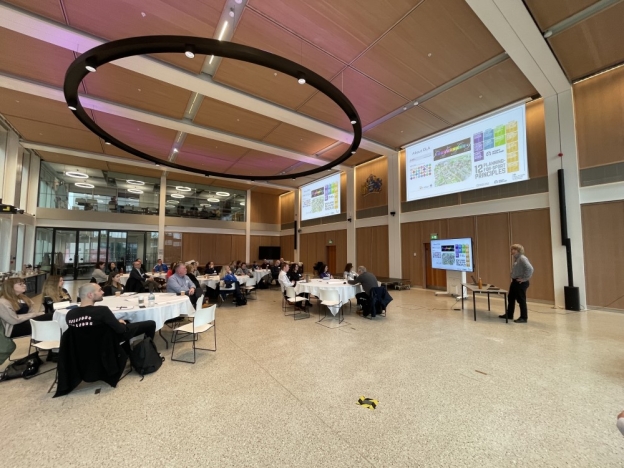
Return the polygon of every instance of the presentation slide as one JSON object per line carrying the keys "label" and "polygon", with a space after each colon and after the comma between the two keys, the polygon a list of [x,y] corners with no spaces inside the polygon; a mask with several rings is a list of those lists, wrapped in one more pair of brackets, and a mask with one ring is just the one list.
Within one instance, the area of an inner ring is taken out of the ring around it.
{"label": "presentation slide", "polygon": [[406,147],[406,179],[407,201],[415,200],[526,180],[529,178],[528,173],[526,142],[525,105],[521,105],[462,127]]}
{"label": "presentation slide", "polygon": [[432,268],[437,269],[450,270],[466,272],[470,272],[474,271],[474,266],[472,248],[472,238],[458,238],[460,239],[432,240],[431,241]]}
{"label": "presentation slide", "polygon": [[340,172],[330,176],[301,187],[301,220],[306,220],[335,215],[340,213]]}

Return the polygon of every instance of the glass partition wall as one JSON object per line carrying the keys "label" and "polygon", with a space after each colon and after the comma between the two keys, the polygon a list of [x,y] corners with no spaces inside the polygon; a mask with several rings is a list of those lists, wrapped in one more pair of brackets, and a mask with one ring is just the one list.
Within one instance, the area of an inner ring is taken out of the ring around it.
{"label": "glass partition wall", "polygon": [[175,217],[183,217],[230,221],[245,221],[246,205],[246,191],[198,184],[190,184],[186,182],[177,182],[173,180],[168,180],[166,190],[166,216]]}
{"label": "glass partition wall", "polygon": [[35,265],[48,272],[60,275],[67,280],[90,280],[97,261],[115,262],[118,268],[128,271],[132,268],[132,262],[137,258],[141,259],[147,270],[151,269],[156,262],[158,253],[158,232],[105,230],[87,230],[55,228],[37,228],[35,238]]}

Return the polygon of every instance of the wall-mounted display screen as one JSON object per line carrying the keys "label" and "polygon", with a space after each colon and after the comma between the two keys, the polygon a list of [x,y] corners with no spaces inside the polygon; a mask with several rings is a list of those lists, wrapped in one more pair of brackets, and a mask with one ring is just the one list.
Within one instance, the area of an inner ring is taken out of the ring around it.
{"label": "wall-mounted display screen", "polygon": [[474,271],[474,259],[472,249],[472,238],[457,238],[459,239],[431,240],[431,244],[432,268],[437,269],[450,270],[466,272],[470,272]]}
{"label": "wall-mounted display screen", "polygon": [[407,201],[426,198],[515,182],[528,179],[526,140],[525,106],[521,105],[431,138],[406,147],[406,185]]}
{"label": "wall-mounted display screen", "polygon": [[340,172],[301,187],[301,219],[306,220],[335,215],[340,213]]}

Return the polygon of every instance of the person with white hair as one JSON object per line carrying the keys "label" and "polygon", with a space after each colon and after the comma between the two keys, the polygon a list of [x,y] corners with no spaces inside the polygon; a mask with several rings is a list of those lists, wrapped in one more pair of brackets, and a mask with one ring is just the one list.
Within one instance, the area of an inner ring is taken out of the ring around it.
{"label": "person with white hair", "polygon": [[520,309],[520,318],[514,320],[515,323],[526,323],[528,319],[528,311],[526,301],[526,292],[529,286],[529,281],[533,274],[534,268],[524,254],[524,247],[519,244],[513,244],[510,248],[511,254],[513,258],[513,263],[511,273],[511,282],[508,294],[508,305],[506,314],[500,315],[499,318],[509,318],[509,320],[513,320],[516,301]]}

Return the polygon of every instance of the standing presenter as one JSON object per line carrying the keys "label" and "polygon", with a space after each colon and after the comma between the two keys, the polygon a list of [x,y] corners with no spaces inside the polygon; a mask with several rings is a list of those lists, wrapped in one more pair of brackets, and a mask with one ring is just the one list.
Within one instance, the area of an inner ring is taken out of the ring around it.
{"label": "standing presenter", "polygon": [[[509,288],[508,299],[507,317],[511,320],[513,320],[515,308],[515,301],[519,304],[521,317],[513,321],[516,323],[527,323],[528,317],[526,299],[526,292],[529,286],[529,281],[533,274],[534,268],[524,254],[524,247],[519,244],[514,244],[510,247],[513,263],[511,273],[511,283]],[[505,313],[498,318],[506,318]]]}

